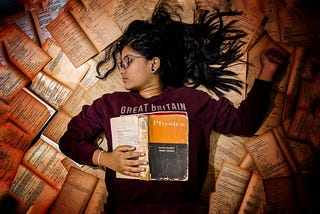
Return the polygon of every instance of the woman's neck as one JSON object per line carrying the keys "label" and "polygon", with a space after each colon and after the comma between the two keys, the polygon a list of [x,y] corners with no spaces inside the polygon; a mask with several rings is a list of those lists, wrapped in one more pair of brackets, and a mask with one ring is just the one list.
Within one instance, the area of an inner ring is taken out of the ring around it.
{"label": "woman's neck", "polygon": [[142,97],[146,98],[150,98],[161,94],[163,90],[163,87],[159,85],[159,86],[150,87],[139,91],[139,93]]}

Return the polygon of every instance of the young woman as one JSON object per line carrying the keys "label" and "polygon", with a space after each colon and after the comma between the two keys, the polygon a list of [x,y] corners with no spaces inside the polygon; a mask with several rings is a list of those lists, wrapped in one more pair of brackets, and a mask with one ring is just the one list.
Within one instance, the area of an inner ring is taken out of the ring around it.
{"label": "young woman", "polygon": [[[117,92],[105,95],[93,102],[92,106],[84,106],[82,111],[70,121],[68,129],[60,140],[59,144],[61,151],[77,162],[88,165],[100,165],[106,167],[106,185],[109,193],[106,208],[106,213],[201,213],[208,209],[200,204],[200,194],[207,173],[210,141],[209,137],[212,130],[222,133],[230,133],[238,135],[251,135],[258,129],[268,110],[272,78],[283,59],[277,50],[267,50],[261,57],[262,69],[246,99],[236,108],[225,98],[221,95],[223,90],[237,90],[240,82],[236,78],[228,66],[239,58],[239,48],[241,44],[242,32],[234,30],[231,25],[222,25],[221,18],[232,14],[203,13],[196,24],[185,24],[179,21],[174,21],[163,7],[159,7],[154,14],[151,21],[135,21],[130,24],[121,38],[110,47],[105,61],[114,60],[120,55],[120,60],[118,64],[124,86],[129,92]],[[146,162],[136,159],[145,155],[131,146],[120,146],[112,151],[112,141],[110,128],[110,118],[131,114],[142,114],[158,112],[174,112],[180,110],[187,114],[189,122],[189,181],[145,181],[134,179],[117,179],[114,172],[119,172],[125,175],[138,176],[140,172],[145,171]],[[103,130],[108,141],[108,151],[103,151],[92,144],[93,140]],[[196,86],[203,84],[221,96],[219,100],[211,99],[207,94],[192,87],[184,87],[185,84]],[[180,105],[182,109],[174,108]]]}

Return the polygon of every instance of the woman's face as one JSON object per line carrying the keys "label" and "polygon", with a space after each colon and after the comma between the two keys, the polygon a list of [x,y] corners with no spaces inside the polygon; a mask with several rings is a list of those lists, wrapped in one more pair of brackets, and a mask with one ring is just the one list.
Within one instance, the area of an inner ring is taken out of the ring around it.
{"label": "woman's face", "polygon": [[152,86],[154,82],[153,79],[155,74],[151,72],[152,64],[151,60],[148,60],[143,56],[139,53],[128,46],[123,48],[121,55],[121,60],[119,64],[120,75],[121,74],[125,89],[133,91],[139,91],[144,90]]}

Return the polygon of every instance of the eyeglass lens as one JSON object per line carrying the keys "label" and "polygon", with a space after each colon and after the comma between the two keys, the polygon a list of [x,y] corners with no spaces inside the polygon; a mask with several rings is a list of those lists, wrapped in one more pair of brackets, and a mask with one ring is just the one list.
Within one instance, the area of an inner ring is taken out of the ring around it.
{"label": "eyeglass lens", "polygon": [[133,59],[140,58],[144,58],[144,56],[134,55],[128,55],[126,56],[118,62],[118,65],[119,69],[127,69],[133,60]]}

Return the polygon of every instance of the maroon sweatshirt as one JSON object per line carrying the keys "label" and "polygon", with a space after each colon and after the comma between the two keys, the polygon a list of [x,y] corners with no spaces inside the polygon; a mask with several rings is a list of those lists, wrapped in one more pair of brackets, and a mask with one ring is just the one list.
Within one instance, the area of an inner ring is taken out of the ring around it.
{"label": "maroon sweatshirt", "polygon": [[99,132],[104,131],[108,144],[109,151],[112,151],[112,141],[110,127],[110,118],[123,115],[158,112],[170,112],[181,111],[186,112],[189,122],[189,181],[144,181],[133,179],[119,179],[115,177],[115,172],[109,169],[106,170],[106,185],[109,193],[107,203],[107,213],[201,213],[199,199],[207,172],[209,155],[210,135],[212,129],[222,134],[251,135],[259,128],[269,107],[270,99],[271,83],[257,79],[246,99],[236,109],[227,98],[222,98],[218,101],[210,98],[205,92],[186,87],[178,88],[167,87],[161,94],[147,99],[134,92],[117,92],[110,94],[106,94],[94,101],[91,106],[84,106],[81,112],[71,120],[65,133],[61,138],[59,144],[61,151],[69,157],[81,164],[92,165],[92,156],[97,147],[91,144]]}

